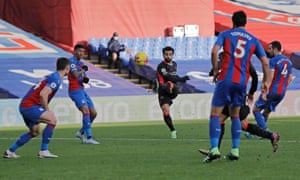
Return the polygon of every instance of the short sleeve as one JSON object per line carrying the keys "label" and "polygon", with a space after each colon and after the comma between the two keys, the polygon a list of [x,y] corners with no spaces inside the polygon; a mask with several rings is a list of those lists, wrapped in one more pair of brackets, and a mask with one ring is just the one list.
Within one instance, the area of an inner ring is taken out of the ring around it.
{"label": "short sleeve", "polygon": [[47,79],[47,83],[46,86],[50,88],[52,91],[56,91],[59,87],[60,85],[60,81],[59,77],[58,77],[54,75],[51,76],[50,75]]}
{"label": "short sleeve", "polygon": [[75,61],[71,59],[70,62],[70,72],[74,72],[78,70],[77,69]]}
{"label": "short sleeve", "polygon": [[221,32],[218,36],[216,41],[215,44],[216,45],[223,46],[225,37],[224,38],[224,33],[226,32]]}
{"label": "short sleeve", "polygon": [[276,57],[272,58],[271,57],[269,64],[270,71],[271,69],[272,71],[275,69],[276,61],[278,60],[275,59]]}
{"label": "short sleeve", "polygon": [[260,42],[256,39],[256,48],[255,53],[258,58],[265,57],[266,57],[266,55],[265,51]]}

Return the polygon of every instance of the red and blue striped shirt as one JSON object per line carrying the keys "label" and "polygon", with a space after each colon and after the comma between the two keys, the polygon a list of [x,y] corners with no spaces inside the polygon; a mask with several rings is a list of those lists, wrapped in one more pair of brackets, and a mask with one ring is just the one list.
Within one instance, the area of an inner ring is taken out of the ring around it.
{"label": "red and blue striped shirt", "polygon": [[38,83],[31,87],[29,91],[27,93],[23,98],[21,102],[20,106],[24,108],[28,108],[34,106],[40,106],[41,104],[40,97],[40,93],[45,86],[49,87],[52,91],[49,95],[48,98],[48,104],[50,101],[56,93],[59,88],[61,84],[61,80],[58,71],[47,76]]}
{"label": "red and blue striped shirt", "polygon": [[73,72],[79,72],[84,64],[83,62],[79,60],[74,56],[70,58],[71,67],[70,69],[70,73],[68,74],[69,86],[69,91],[73,91],[81,89],[83,90],[84,89],[83,80],[83,76],[75,77],[73,74]]}
{"label": "red and blue striped shirt", "polygon": [[243,28],[234,28],[220,33],[215,44],[216,45],[223,46],[223,51],[222,62],[219,75],[217,80],[225,80],[244,85],[247,85],[248,80],[250,76],[249,68],[252,55],[255,54],[260,58],[266,56],[266,54],[261,44],[258,39],[249,33]]}
{"label": "red and blue striped shirt", "polygon": [[279,54],[270,59],[270,68],[273,72],[274,70],[274,74],[271,85],[270,84],[269,92],[272,93],[281,94],[279,95],[285,94],[288,84],[290,74],[292,73],[292,64],[290,60],[285,56],[281,54]]}

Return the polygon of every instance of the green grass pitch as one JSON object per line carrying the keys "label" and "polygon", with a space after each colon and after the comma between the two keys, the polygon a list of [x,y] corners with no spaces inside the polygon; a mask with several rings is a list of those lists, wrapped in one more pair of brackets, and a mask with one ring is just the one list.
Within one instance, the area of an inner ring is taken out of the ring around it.
{"label": "green grass pitch", "polygon": [[[68,180],[85,180],[126,179],[130,180],[135,179],[177,179],[181,180],[200,179],[218,179],[222,180],[231,179],[300,179],[300,155],[299,151],[300,143],[299,133],[300,123],[298,118],[285,117],[281,118],[270,118],[268,125],[270,129],[280,132],[281,136],[278,152],[273,154],[270,140],[248,139],[241,135],[240,160],[233,162],[229,162],[223,159],[206,164],[202,162],[204,157],[196,150],[209,147],[208,128],[208,120],[174,121],[177,131],[178,139],[169,139],[169,131],[163,121],[151,122],[117,123],[102,123],[93,125],[93,135],[102,143],[98,145],[90,145],[82,144],[74,135],[80,125],[57,125],[50,147],[50,151],[58,155],[57,159],[38,159],[37,155],[41,141],[40,137],[31,141],[16,152],[22,157],[18,159],[0,159],[0,180],[30,179],[39,180],[55,180],[59,179]],[[4,152],[17,137],[26,130],[25,127],[7,128],[1,127],[0,132],[0,151]],[[231,144],[230,135],[230,120],[226,125],[225,137],[220,151],[224,155],[230,151]]]}

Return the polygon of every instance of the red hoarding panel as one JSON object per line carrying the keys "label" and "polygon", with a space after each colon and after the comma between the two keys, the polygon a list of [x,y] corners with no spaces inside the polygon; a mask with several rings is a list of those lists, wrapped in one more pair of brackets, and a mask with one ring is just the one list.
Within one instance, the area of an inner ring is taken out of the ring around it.
{"label": "red hoarding panel", "polygon": [[92,37],[110,37],[114,31],[118,31],[121,37],[157,37],[165,35],[165,30],[169,27],[188,24],[195,24],[199,26],[199,34],[205,36],[210,36],[214,34],[213,5],[213,1],[209,0],[151,0],[93,0],[78,0],[74,1],[66,0],[25,0],[27,1],[12,0],[8,1],[0,0],[0,4],[4,4],[1,8],[0,17],[17,26],[22,28],[27,31],[34,33],[43,37],[52,42],[54,42],[64,48],[71,47],[76,43],[80,41],[85,41]]}

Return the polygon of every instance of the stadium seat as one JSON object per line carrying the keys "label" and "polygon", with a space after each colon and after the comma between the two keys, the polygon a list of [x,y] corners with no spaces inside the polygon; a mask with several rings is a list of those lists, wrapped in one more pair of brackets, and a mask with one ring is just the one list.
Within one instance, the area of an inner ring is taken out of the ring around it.
{"label": "stadium seat", "polygon": [[129,61],[131,57],[127,52],[120,52],[120,57],[119,58],[122,63],[122,65],[121,63],[122,67],[127,67],[129,63]]}
{"label": "stadium seat", "polygon": [[101,44],[99,44],[98,51],[99,58],[98,56],[99,64],[101,60],[101,59],[105,59],[108,58],[108,54],[107,47],[105,45]]}
{"label": "stadium seat", "polygon": [[173,37],[166,37],[164,42],[165,42],[164,46],[169,46],[174,47],[175,45],[176,39]]}
{"label": "stadium seat", "polygon": [[88,41],[88,59],[90,59],[90,56],[93,54],[97,54],[98,52],[98,48],[99,44],[97,39],[95,38],[90,38]]}

